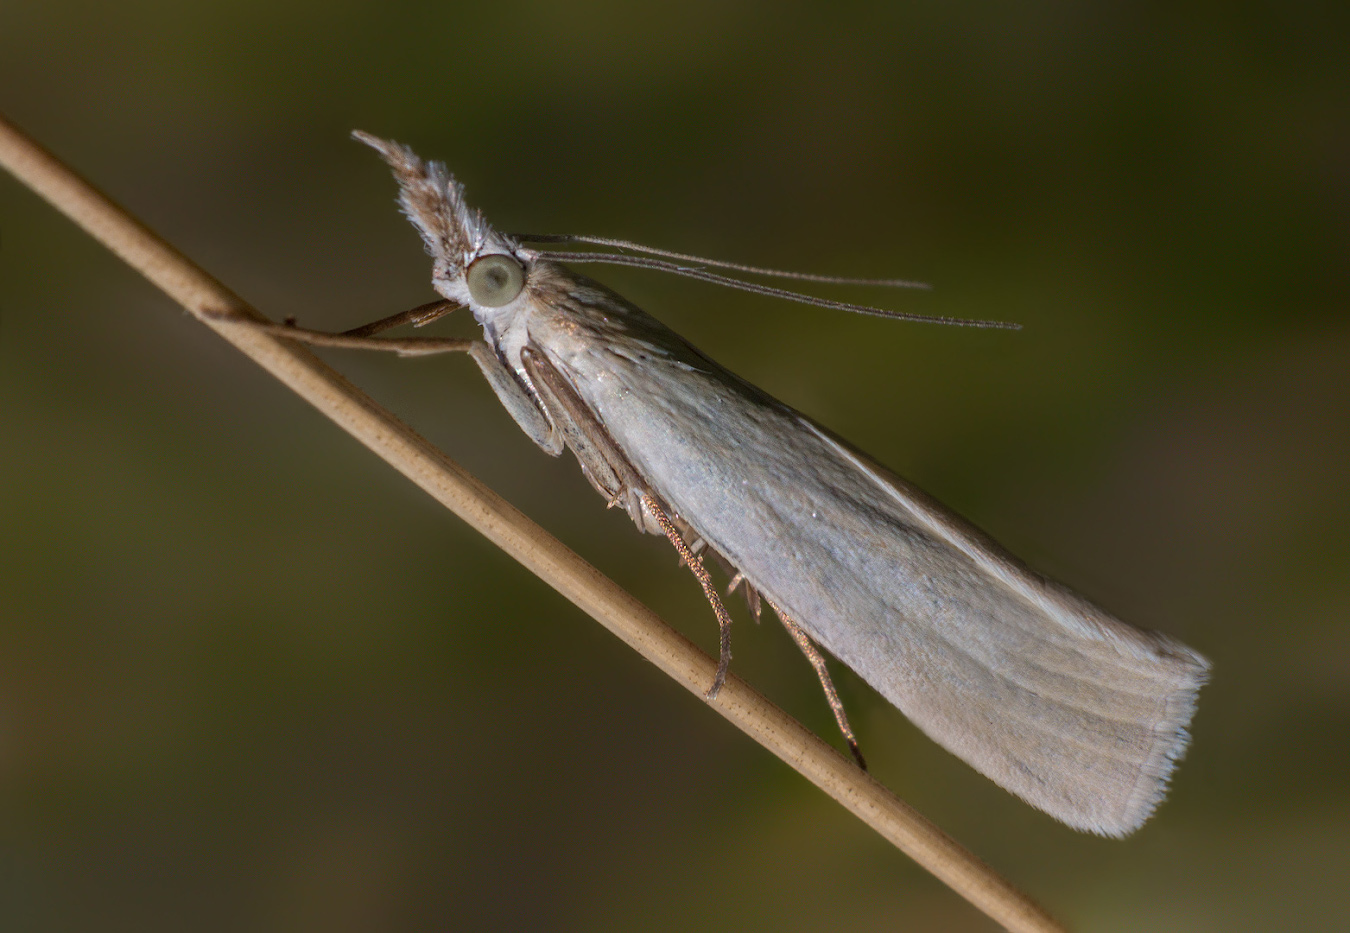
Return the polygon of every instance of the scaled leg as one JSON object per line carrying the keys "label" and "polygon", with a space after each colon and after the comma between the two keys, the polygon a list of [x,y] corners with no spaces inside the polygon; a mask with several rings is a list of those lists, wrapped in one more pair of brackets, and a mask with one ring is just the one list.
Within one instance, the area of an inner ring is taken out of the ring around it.
{"label": "scaled leg", "polygon": [[778,616],[793,639],[806,656],[817,673],[840,730],[856,762],[866,772],[867,767],[847,718],[843,705],[834,687],[826,666],[825,659],[801,626],[773,601],[765,598]]}
{"label": "scaled leg", "polygon": [[698,580],[718,620],[720,640],[719,662],[713,683],[705,695],[706,699],[711,700],[715,698],[724,684],[731,660],[730,635],[731,619],[717,592],[710,575],[700,559],[692,553],[667,514],[651,495],[644,494],[641,501],[656,519],[667,537]]}

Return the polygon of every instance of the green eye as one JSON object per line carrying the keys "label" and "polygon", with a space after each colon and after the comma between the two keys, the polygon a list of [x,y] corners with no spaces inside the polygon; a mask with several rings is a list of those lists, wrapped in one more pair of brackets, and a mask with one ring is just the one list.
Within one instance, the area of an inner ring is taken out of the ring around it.
{"label": "green eye", "polygon": [[519,263],[507,255],[491,254],[474,261],[467,269],[466,278],[471,297],[475,303],[488,307],[498,307],[508,304],[518,296],[524,286],[524,270]]}

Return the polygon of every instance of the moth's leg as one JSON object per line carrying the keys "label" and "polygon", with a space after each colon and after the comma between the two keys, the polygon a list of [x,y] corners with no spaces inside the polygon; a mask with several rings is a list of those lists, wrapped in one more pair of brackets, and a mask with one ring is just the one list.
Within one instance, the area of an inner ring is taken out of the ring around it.
{"label": "moth's leg", "polygon": [[528,393],[511,370],[501,361],[493,350],[483,341],[475,341],[468,351],[502,404],[524,433],[550,456],[559,456],[564,448],[564,435],[558,424],[540,402]]}
{"label": "moth's leg", "polygon": [[427,303],[411,309],[344,332],[344,335],[354,337],[371,337],[386,330],[407,324],[417,327],[422,327],[453,311],[458,310],[463,306],[444,299]]}
{"label": "moth's leg", "polygon": [[289,323],[285,324],[265,323],[241,319],[227,315],[210,315],[206,315],[229,319],[277,337],[293,340],[313,346],[393,352],[401,356],[420,356],[451,352],[472,352],[474,343],[481,345],[482,341],[464,338],[434,338],[424,337],[397,339],[377,338],[348,334],[337,334],[301,328]]}
{"label": "moth's leg", "polygon": [[705,695],[706,699],[711,700],[715,698],[724,684],[731,660],[730,639],[731,619],[720,598],[709,574],[701,559],[691,552],[668,515],[651,494],[642,494],[641,499],[649,513],[653,515],[667,537],[698,580],[718,620],[720,641],[719,660],[713,683]]}
{"label": "moth's leg", "polygon": [[834,687],[826,666],[824,657],[812,642],[803,628],[775,603],[765,597],[766,601],[778,616],[793,639],[805,655],[817,674],[839,727],[852,755],[862,770],[867,771],[867,766],[847,718],[843,705]]}
{"label": "moth's leg", "polygon": [[474,360],[503,406],[526,435],[551,456],[558,456],[564,448],[563,437],[545,410],[524,388],[514,375],[483,340],[462,338],[411,338],[395,339],[345,334],[332,334],[299,328],[291,325],[250,324],[273,335],[317,346],[394,352],[402,356],[418,356],[449,352],[465,352]]}
{"label": "moth's leg", "polygon": [[582,400],[568,380],[540,350],[527,345],[521,352],[522,364],[545,410],[576,457],[586,477],[608,502],[611,507],[621,502],[626,493],[642,486],[636,471],[620,451],[596,416]]}
{"label": "moth's leg", "polygon": [[713,682],[705,697],[710,700],[715,698],[724,684],[731,658],[730,645],[730,617],[703,562],[685,542],[674,522],[654,496],[645,491],[645,484],[615,443],[597,417],[579,396],[566,378],[539,349],[527,346],[521,351],[522,362],[546,409],[557,406],[553,418],[594,484],[599,477],[613,477],[615,499],[624,492],[636,493],[640,509],[634,520],[645,529],[642,512],[654,519],[659,529],[670,541],[701,585],[718,621],[720,650],[718,667]]}
{"label": "moth's leg", "polygon": [[761,593],[746,580],[743,573],[736,570],[727,588],[727,595],[730,596],[738,587],[742,587],[743,595],[754,620],[757,624],[761,618]]}
{"label": "moth's leg", "polygon": [[[707,544],[705,540],[700,537],[695,536],[692,542],[688,544],[690,552],[697,557],[701,556],[707,548]],[[686,563],[682,557],[678,565],[683,567]],[[685,533],[682,531],[682,538]]]}
{"label": "moth's leg", "polygon": [[[336,337],[367,338],[389,329],[407,324],[418,327],[428,324],[451,312],[464,307],[443,299],[424,304],[403,312],[330,336]],[[293,316],[285,319],[284,326],[300,331]],[[312,336],[324,333],[315,331],[302,331]]]}

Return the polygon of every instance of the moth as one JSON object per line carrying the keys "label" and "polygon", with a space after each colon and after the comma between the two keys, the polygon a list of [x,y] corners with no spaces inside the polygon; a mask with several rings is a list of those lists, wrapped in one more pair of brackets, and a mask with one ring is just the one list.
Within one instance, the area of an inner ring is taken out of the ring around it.
{"label": "moth", "polygon": [[[642,532],[666,536],[698,579],[720,623],[720,659],[710,698],[721,686],[730,662],[730,619],[703,558],[722,564],[757,616],[762,603],[771,607],[816,669],[846,742],[864,764],[819,648],[850,667],[941,745],[1017,796],[1076,829],[1115,837],[1133,832],[1153,813],[1189,740],[1187,729],[1209,664],[1175,639],[1128,626],[1067,588],[1034,572],[978,529],[817,423],[718,365],[667,327],[609,289],[563,265],[597,260],[660,268],[787,298],[800,295],[707,272],[709,265],[764,272],[596,238],[504,236],[465,203],[462,185],[439,163],[426,163],[408,148],[358,131],[353,135],[382,155],[399,184],[399,202],[433,259],[432,283],[443,299],[338,336],[278,326],[280,334],[325,345],[391,349],[407,354],[453,350],[469,353],[516,424],[550,456],[571,450],[588,481],[610,505],[623,508]],[[421,324],[466,306],[482,327],[483,340],[385,339],[374,336],[396,324]],[[622,253],[550,252],[525,247],[524,242],[581,241],[630,248]],[[814,303],[868,313],[877,309],[812,299]]]}

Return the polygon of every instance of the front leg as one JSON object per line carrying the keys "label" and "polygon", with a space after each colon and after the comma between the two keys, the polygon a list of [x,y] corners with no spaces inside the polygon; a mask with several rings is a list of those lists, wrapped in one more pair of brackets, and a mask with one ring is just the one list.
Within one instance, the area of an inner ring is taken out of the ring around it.
{"label": "front leg", "polygon": [[731,619],[700,556],[695,555],[666,508],[660,503],[606,429],[598,416],[585,403],[570,382],[540,349],[528,345],[521,353],[522,363],[545,407],[573,450],[586,475],[597,489],[610,498],[611,505],[627,497],[631,516],[640,529],[649,531],[651,525],[668,539],[700,584],[719,624],[719,660],[714,679],[705,696],[709,701],[716,697],[724,684],[731,660],[730,639]]}
{"label": "front leg", "polygon": [[636,522],[642,526],[640,511],[635,511],[636,499],[641,484],[636,472],[615,445],[596,416],[582,400],[572,385],[542,351],[528,344],[521,352],[522,365],[545,413],[576,457],[584,475],[611,507],[617,504],[625,505]]}
{"label": "front leg", "polygon": [[525,390],[514,374],[484,341],[474,341],[468,350],[501,403],[525,434],[550,456],[559,456],[564,448],[564,435],[543,406]]}
{"label": "front leg", "polygon": [[397,323],[418,322],[412,315],[431,311],[440,313],[440,303],[433,304],[342,334],[333,334],[300,328],[290,324],[250,324],[272,335],[316,346],[394,352],[402,356],[422,356],[448,352],[465,352],[473,359],[503,406],[526,435],[550,456],[559,456],[564,448],[563,435],[541,404],[532,397],[485,341],[472,339],[419,337],[392,339],[369,336],[397,318]]}

